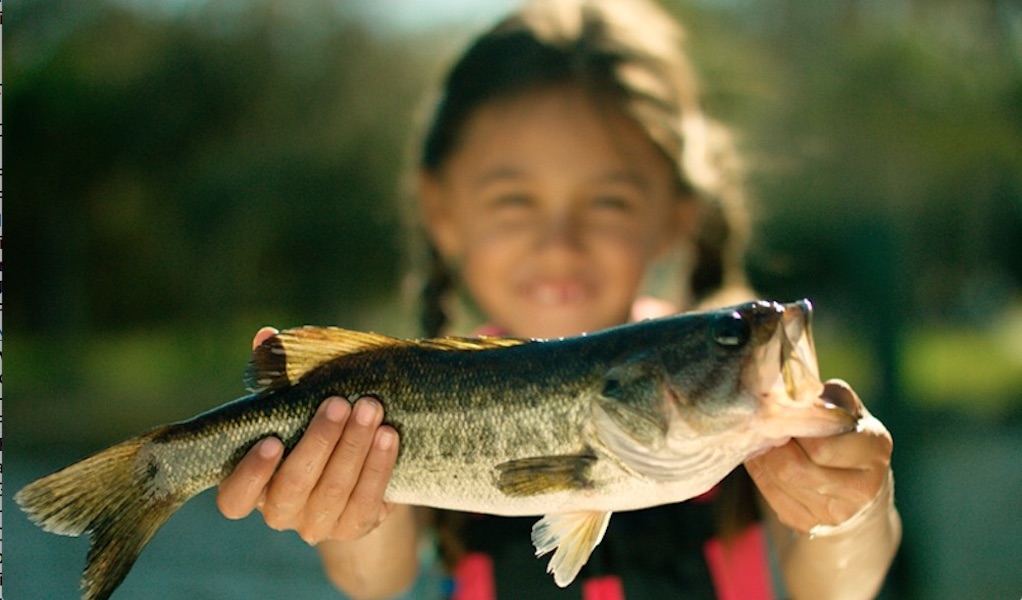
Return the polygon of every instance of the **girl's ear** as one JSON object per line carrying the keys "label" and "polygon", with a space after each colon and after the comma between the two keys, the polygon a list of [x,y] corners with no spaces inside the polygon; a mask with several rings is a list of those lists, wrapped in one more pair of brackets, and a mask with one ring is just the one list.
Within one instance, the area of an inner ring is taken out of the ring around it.
{"label": "girl's ear", "polygon": [[701,205],[697,198],[690,196],[684,196],[679,198],[676,204],[676,214],[678,235],[684,239],[691,239],[695,238],[699,229],[701,214]]}
{"label": "girl's ear", "polygon": [[457,257],[460,253],[460,238],[445,191],[443,183],[438,176],[423,169],[418,175],[417,192],[422,218],[430,238],[442,257],[449,260]]}
{"label": "girl's ear", "polygon": [[699,228],[701,213],[700,203],[696,198],[688,196],[680,196],[674,200],[671,217],[666,226],[671,229],[663,236],[663,244],[659,250],[661,254],[669,252],[678,245],[687,243],[695,239]]}

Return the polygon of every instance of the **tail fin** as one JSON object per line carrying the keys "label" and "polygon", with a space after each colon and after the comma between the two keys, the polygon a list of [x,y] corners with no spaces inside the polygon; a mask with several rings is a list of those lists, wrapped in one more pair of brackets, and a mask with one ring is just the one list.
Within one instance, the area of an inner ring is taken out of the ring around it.
{"label": "tail fin", "polygon": [[162,525],[185,502],[157,484],[158,465],[143,458],[141,451],[156,432],[151,432],[118,444],[26,486],[16,494],[15,499],[32,521],[47,531],[74,537],[88,532],[92,539],[81,583],[82,598],[86,600],[107,599],[124,579],[143,548]]}

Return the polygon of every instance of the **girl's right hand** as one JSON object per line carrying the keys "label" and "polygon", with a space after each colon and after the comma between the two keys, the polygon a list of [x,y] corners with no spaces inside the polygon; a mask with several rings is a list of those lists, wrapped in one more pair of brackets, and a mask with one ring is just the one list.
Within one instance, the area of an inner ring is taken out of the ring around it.
{"label": "girl's right hand", "polygon": [[[219,487],[217,503],[222,515],[239,520],[258,508],[269,527],[278,530],[294,529],[311,546],[328,539],[348,541],[358,539],[374,529],[392,509],[383,499],[397,455],[399,435],[391,426],[381,425],[384,410],[378,400],[369,397],[359,398],[353,404],[341,397],[330,397],[323,402],[302,437],[285,460],[281,463],[284,447],[279,439],[270,436],[256,443]],[[256,334],[253,347],[275,334],[276,330],[266,327]]]}

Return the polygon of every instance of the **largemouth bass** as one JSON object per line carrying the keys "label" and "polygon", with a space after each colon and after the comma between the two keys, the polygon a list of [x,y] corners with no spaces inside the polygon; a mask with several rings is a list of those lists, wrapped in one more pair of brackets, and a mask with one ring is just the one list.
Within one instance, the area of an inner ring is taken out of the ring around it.
{"label": "largemouth bass", "polygon": [[384,406],[385,420],[399,431],[402,445],[385,497],[392,502],[502,515],[543,515],[531,532],[537,556],[553,552],[548,568],[559,586],[570,584],[602,538],[612,512],[682,501],[707,491],[747,458],[795,437],[836,435],[854,428],[856,417],[823,399],[810,325],[811,305],[806,300],[787,304],[760,301],[724,309],[649,320],[580,336],[548,341],[490,337],[407,340],[334,328],[303,328],[284,331],[255,348],[246,376],[251,394],[182,422],[157,427],[25,486],[14,499],[46,531],[67,535],[91,534],[91,544],[82,580],[83,599],[108,598],[125,577],[144,546],[173,512],[195,495],[218,484],[257,441],[273,434],[289,449],[296,444],[322,400],[329,396],[376,396]]}

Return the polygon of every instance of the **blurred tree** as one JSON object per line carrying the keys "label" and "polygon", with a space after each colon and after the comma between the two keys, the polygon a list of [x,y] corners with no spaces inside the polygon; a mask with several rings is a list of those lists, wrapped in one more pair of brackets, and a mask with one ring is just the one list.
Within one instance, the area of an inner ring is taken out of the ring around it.
{"label": "blurred tree", "polygon": [[[401,236],[394,202],[415,106],[449,43],[437,33],[405,28],[398,35],[364,22],[353,4],[311,0],[283,7],[268,0],[143,4],[124,0],[82,4],[64,0],[26,0],[13,12],[7,43],[8,118],[10,214],[19,225],[8,234],[21,259],[11,264],[23,303],[11,306],[9,320],[18,328],[57,331],[121,328],[197,319],[213,323],[245,314],[328,322],[397,288]],[[755,281],[767,295],[817,297],[837,311],[873,322],[878,300],[892,299],[893,319],[981,315],[980,307],[1018,294],[1022,267],[1022,87],[1019,12],[1012,2],[968,0],[812,3],[773,0],[703,1],[677,5],[706,81],[708,108],[741,131],[753,176],[758,237],[749,257]],[[883,252],[866,251],[886,239]]]}
{"label": "blurred tree", "polygon": [[[358,22],[346,20],[327,2],[306,3],[300,12],[260,0],[226,26],[211,3],[184,17],[152,14],[102,2],[83,7],[61,2],[27,2],[12,14],[6,66],[11,85],[7,92],[8,142],[18,149],[8,155],[9,214],[18,225],[10,234],[21,259],[13,266],[20,302],[11,306],[10,327],[65,333],[89,328],[122,328],[193,319],[213,323],[253,311],[326,322],[395,287],[398,272],[395,197],[414,106],[429,72],[407,41],[381,41]],[[74,19],[57,31],[48,20],[57,14]]]}
{"label": "blurred tree", "polygon": [[[699,2],[700,10],[684,15],[708,80],[710,108],[740,126],[751,165],[758,236],[749,258],[758,287],[783,296],[812,294],[844,314],[875,322],[876,302],[892,296],[908,318],[919,320],[966,316],[980,290],[996,287],[1002,305],[1022,293],[1019,246],[1022,230],[1022,13],[1014,2],[988,1],[804,3],[751,0],[740,2]],[[886,261],[870,248],[883,240],[893,254]]]}

